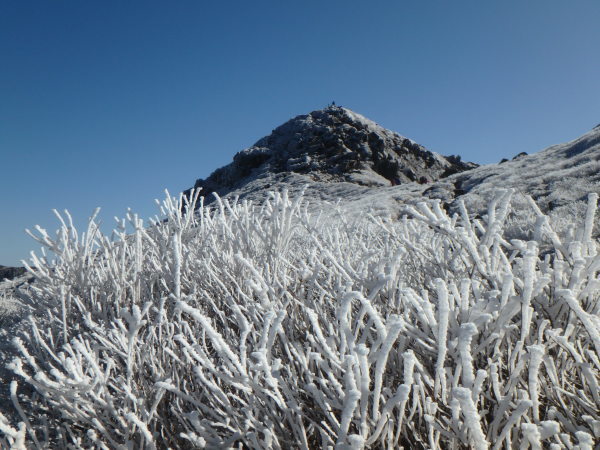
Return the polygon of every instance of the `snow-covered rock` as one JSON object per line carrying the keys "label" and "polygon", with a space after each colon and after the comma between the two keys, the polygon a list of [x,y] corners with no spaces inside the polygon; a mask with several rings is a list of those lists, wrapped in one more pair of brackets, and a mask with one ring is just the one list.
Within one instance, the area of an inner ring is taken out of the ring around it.
{"label": "snow-covered rock", "polygon": [[471,171],[449,177],[445,186],[449,188],[449,198],[461,197],[472,207],[480,209],[486,204],[492,192],[499,187],[512,188],[521,193],[531,195],[542,209],[549,212],[559,209],[572,207],[574,202],[581,202],[582,208],[590,192],[600,192],[600,127],[595,127],[591,131],[572,141],[550,147],[540,152],[523,156],[504,163],[481,166]]}
{"label": "snow-covered rock", "polygon": [[[344,190],[356,191],[355,185],[365,187],[382,187],[416,182],[427,183],[473,168],[475,164],[462,162],[458,156],[445,157],[430,151],[411,140],[378,125],[374,122],[346,108],[331,106],[295,117],[277,128],[269,135],[259,140],[251,147],[236,153],[232,163],[215,171],[206,179],[197,180],[194,187],[203,189],[204,196],[216,191],[220,196],[232,194],[245,196],[271,188],[275,184],[294,186],[316,183],[346,183]],[[329,189],[316,189],[323,191],[324,197],[330,198]]]}

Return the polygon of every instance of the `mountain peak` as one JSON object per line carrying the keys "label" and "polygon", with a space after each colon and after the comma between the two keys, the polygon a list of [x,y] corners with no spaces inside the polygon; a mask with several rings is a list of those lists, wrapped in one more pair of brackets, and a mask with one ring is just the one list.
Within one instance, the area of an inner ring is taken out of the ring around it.
{"label": "mountain peak", "polygon": [[307,177],[307,181],[330,182],[348,182],[366,186],[387,186],[415,182],[427,183],[475,167],[475,164],[462,162],[458,156],[445,157],[431,151],[409,139],[382,127],[354,111],[333,104],[328,107],[295,117],[273,130],[271,134],[260,139],[252,146],[237,153],[230,164],[214,171],[207,179],[197,180],[194,187],[203,189],[204,196],[214,191],[223,196],[256,179],[284,173],[299,174]]}

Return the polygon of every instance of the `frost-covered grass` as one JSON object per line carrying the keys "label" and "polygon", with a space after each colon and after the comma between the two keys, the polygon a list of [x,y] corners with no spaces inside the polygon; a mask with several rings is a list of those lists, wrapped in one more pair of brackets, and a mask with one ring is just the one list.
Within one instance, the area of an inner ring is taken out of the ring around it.
{"label": "frost-covered grass", "polygon": [[275,193],[265,205],[223,202],[187,215],[181,199],[168,198],[161,205],[161,217],[147,228],[133,214],[113,239],[103,236],[93,218],[85,233],[78,234],[67,219],[54,237],[39,229],[36,238],[57,257],[54,265],[34,256],[30,269],[37,279],[30,289],[31,298],[47,313],[33,316],[14,343],[21,355],[10,366],[21,379],[11,385],[12,398],[21,416],[19,424],[0,417],[0,446],[76,448],[188,448],[205,447],[262,448],[398,448],[464,448],[592,448],[600,436],[600,254],[592,233],[597,196],[591,194],[585,221],[560,238],[547,218],[532,203],[531,241],[511,240],[504,234],[512,193],[506,190],[493,199],[483,220],[471,219],[464,207],[452,218],[436,202],[408,207],[402,220],[331,210],[310,209],[303,199]]}

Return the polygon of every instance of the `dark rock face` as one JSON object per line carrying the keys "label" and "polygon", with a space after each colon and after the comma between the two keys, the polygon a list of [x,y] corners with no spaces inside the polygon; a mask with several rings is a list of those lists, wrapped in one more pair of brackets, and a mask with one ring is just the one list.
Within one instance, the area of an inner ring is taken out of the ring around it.
{"label": "dark rock face", "polygon": [[365,186],[388,186],[418,181],[431,182],[476,167],[476,164],[463,162],[458,156],[445,157],[429,151],[411,140],[383,128],[362,116],[342,107],[332,106],[296,117],[277,128],[268,136],[261,139],[252,146],[236,154],[232,163],[215,171],[206,179],[198,179],[193,187],[202,189],[202,196],[215,192],[223,196],[255,179],[283,173],[309,174],[312,180],[329,182],[346,181]]}
{"label": "dark rock face", "polygon": [[528,153],[526,152],[521,152],[519,153],[511,159],[516,160],[528,155]]}
{"label": "dark rock face", "polygon": [[0,281],[2,281],[6,279],[11,280],[18,277],[22,275],[27,271],[24,267],[11,267],[1,266],[0,264]]}

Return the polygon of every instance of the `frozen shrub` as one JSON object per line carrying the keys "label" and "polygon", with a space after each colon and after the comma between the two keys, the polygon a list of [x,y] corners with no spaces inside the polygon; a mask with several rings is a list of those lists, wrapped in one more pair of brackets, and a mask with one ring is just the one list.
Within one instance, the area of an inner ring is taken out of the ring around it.
{"label": "frozen shrub", "polygon": [[600,436],[600,254],[592,234],[597,198],[591,194],[586,218],[565,241],[554,232],[550,220],[530,203],[535,220],[529,241],[507,239],[503,231],[511,210],[511,191],[501,191],[491,202],[485,219],[472,220],[463,205],[452,218],[436,202],[407,207],[402,220],[371,217],[341,208],[333,212],[311,209],[303,198],[289,199],[285,191],[261,205],[220,200],[214,208],[199,207],[170,197],[160,204],[161,216],[146,227],[131,213],[112,239],[102,235],[93,217],[85,233],[78,234],[66,217],[55,238],[40,229],[35,238],[57,257],[54,263],[33,255],[30,270],[37,276],[30,295],[47,313],[31,318],[14,343],[20,355],[10,364],[22,387],[31,386],[17,398],[16,383],[10,391],[22,422],[13,424],[0,416],[1,444],[77,448],[323,448],[472,447],[480,449],[522,446],[591,449]]}

